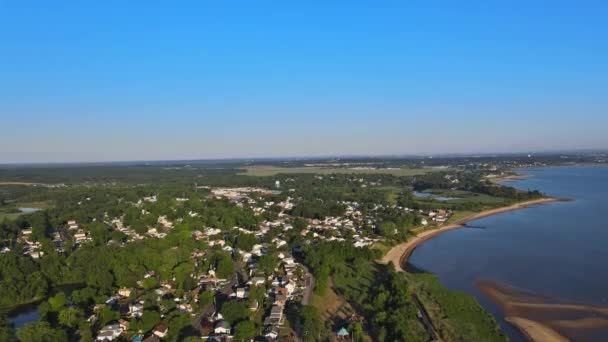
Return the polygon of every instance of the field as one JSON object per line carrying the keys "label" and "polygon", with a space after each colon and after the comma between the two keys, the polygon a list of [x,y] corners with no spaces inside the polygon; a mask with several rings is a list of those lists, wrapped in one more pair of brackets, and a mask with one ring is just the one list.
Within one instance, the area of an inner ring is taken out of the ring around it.
{"label": "field", "polygon": [[407,169],[403,168],[381,169],[366,169],[344,168],[303,167],[290,167],[268,166],[253,166],[244,168],[246,171],[239,174],[253,176],[272,176],[280,173],[287,174],[296,174],[300,173],[317,174],[388,174],[396,176],[408,176],[424,174],[435,171],[431,168],[421,168]]}

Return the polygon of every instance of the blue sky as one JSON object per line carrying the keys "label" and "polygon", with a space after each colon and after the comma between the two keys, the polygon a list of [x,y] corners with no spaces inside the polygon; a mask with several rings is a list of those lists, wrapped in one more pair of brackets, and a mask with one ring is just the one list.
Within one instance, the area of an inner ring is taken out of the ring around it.
{"label": "blue sky", "polygon": [[592,148],[608,148],[608,21],[607,1],[244,1],[0,1],[0,162],[176,159],[234,157],[502,152]]}

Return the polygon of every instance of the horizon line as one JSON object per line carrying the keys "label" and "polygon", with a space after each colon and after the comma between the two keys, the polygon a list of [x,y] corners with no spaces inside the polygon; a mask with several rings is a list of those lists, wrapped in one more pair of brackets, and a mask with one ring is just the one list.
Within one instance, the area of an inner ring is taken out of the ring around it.
{"label": "horizon line", "polygon": [[457,152],[406,154],[350,154],[334,155],[330,154],[320,155],[280,156],[251,157],[245,156],[241,157],[207,158],[203,157],[199,158],[187,159],[178,158],[174,159],[149,159],[141,160],[137,159],[127,160],[104,160],[94,161],[90,160],[72,161],[61,161],[39,162],[35,161],[27,162],[0,162],[0,167],[7,166],[34,166],[89,165],[110,164],[169,163],[204,162],[229,162],[284,161],[328,160],[333,159],[380,159],[384,158],[389,159],[405,159],[410,158],[414,159],[449,158],[464,158],[468,157],[473,158],[511,156],[540,155],[575,154],[604,154],[608,153],[608,148],[598,148],[596,149],[554,150],[537,150],[510,152],[484,152],[480,153],[468,152]]}

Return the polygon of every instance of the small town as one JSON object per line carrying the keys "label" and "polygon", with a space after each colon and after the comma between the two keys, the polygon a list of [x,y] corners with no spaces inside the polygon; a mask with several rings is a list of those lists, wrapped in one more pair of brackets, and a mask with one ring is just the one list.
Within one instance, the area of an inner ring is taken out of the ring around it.
{"label": "small town", "polygon": [[[259,188],[221,188],[199,187],[210,191],[210,196],[219,200],[226,199],[239,207],[250,206],[255,216],[259,216],[269,210],[278,210],[275,220],[263,220],[256,231],[235,226],[227,231],[212,227],[205,227],[192,231],[191,238],[202,243],[207,249],[193,251],[189,257],[199,271],[188,274],[195,288],[177,293],[174,281],[161,281],[154,270],[149,270],[134,288],[120,288],[103,303],[94,305],[92,313],[87,322],[93,324],[100,319],[99,315],[109,310],[119,312],[120,318],[101,327],[97,333],[96,341],[109,341],[122,340],[128,335],[132,341],[159,341],[167,336],[169,327],[164,323],[157,324],[149,331],[129,329],[131,322],[140,320],[151,304],[145,301],[152,299],[160,310],[158,314],[161,319],[168,310],[173,309],[189,314],[196,326],[200,327],[201,339],[209,341],[225,341],[234,338],[235,328],[224,317],[216,302],[233,302],[246,308],[263,322],[263,328],[258,336],[268,341],[277,341],[282,334],[298,341],[297,333],[286,324],[285,309],[291,303],[310,304],[315,279],[306,266],[298,261],[302,246],[290,249],[284,235],[294,231],[294,225],[300,224],[298,232],[304,245],[312,245],[320,241],[346,241],[359,248],[372,245],[384,239],[376,235],[369,236],[359,229],[364,225],[375,225],[376,219],[375,212],[385,209],[381,205],[374,207],[366,216],[362,213],[357,202],[341,202],[345,207],[344,216],[295,221],[289,213],[294,207],[293,199],[289,197],[280,202],[266,201],[264,196],[279,195],[280,182],[276,181],[274,190]],[[170,233],[175,224],[164,215],[158,216],[156,223],[140,234],[124,222],[121,217],[110,217],[106,214],[102,223],[110,231],[117,231],[127,236],[121,246],[147,239],[163,239]],[[92,234],[72,219],[66,222],[64,228],[52,233],[52,245],[57,252],[63,252],[67,243],[73,251],[93,241]],[[39,242],[31,240],[32,227],[21,230],[20,241],[23,245],[23,254],[35,259],[45,258]],[[429,221],[441,223],[448,219],[451,213],[443,209],[425,212],[396,206],[392,208],[421,216],[420,225],[427,225]],[[150,215],[144,205],[157,203],[157,195],[143,197],[132,205],[144,215]],[[232,236],[243,236],[253,243],[248,250],[238,247],[226,240],[228,234]],[[224,260],[234,260],[234,272],[226,273]],[[222,255],[228,258],[214,263],[209,262],[211,255]],[[176,204],[187,202],[189,198],[174,198]],[[187,215],[192,218],[198,216],[197,212],[189,211]],[[200,296],[205,296],[205,307],[201,306]],[[266,272],[259,267],[259,262],[265,263]],[[343,326],[340,330],[342,335],[348,334]],[[176,224],[183,221],[182,217],[175,219]],[[193,307],[204,310],[195,313]],[[198,265],[209,265],[202,269]],[[112,239],[108,244],[117,243]]]}

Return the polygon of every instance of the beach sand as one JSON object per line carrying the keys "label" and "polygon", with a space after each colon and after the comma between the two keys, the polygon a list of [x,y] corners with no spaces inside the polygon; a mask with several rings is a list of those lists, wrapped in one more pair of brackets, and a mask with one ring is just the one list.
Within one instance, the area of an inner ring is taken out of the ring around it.
{"label": "beach sand", "polygon": [[566,201],[565,199],[557,198],[543,198],[517,203],[509,206],[487,210],[468,216],[453,223],[435,229],[424,231],[407,241],[393,247],[379,262],[385,264],[393,263],[397,272],[403,272],[402,266],[406,263],[409,257],[415,249],[420,244],[441,234],[448,231],[464,227],[465,224],[471,221],[490,216],[510,211],[527,208],[533,206],[553,202]]}
{"label": "beach sand", "polygon": [[565,342],[569,341],[569,340],[552,329],[538,322],[530,320],[520,317],[506,317],[505,320],[512,324],[522,331],[530,341],[547,342]]}
{"label": "beach sand", "polygon": [[[499,307],[505,316],[505,320],[512,324],[523,332],[530,341],[555,341],[559,342],[571,340],[566,336],[574,338],[586,332],[596,331],[608,327],[608,308],[580,303],[564,303],[548,297],[528,292],[492,281],[478,281],[475,285],[480,291]],[[556,314],[566,319],[555,319]],[[573,316],[579,316],[576,320]]]}
{"label": "beach sand", "polygon": [[516,174],[517,175],[500,176],[498,177],[488,178],[491,182],[495,183],[508,182],[525,179],[532,177],[530,175],[526,175]]}

